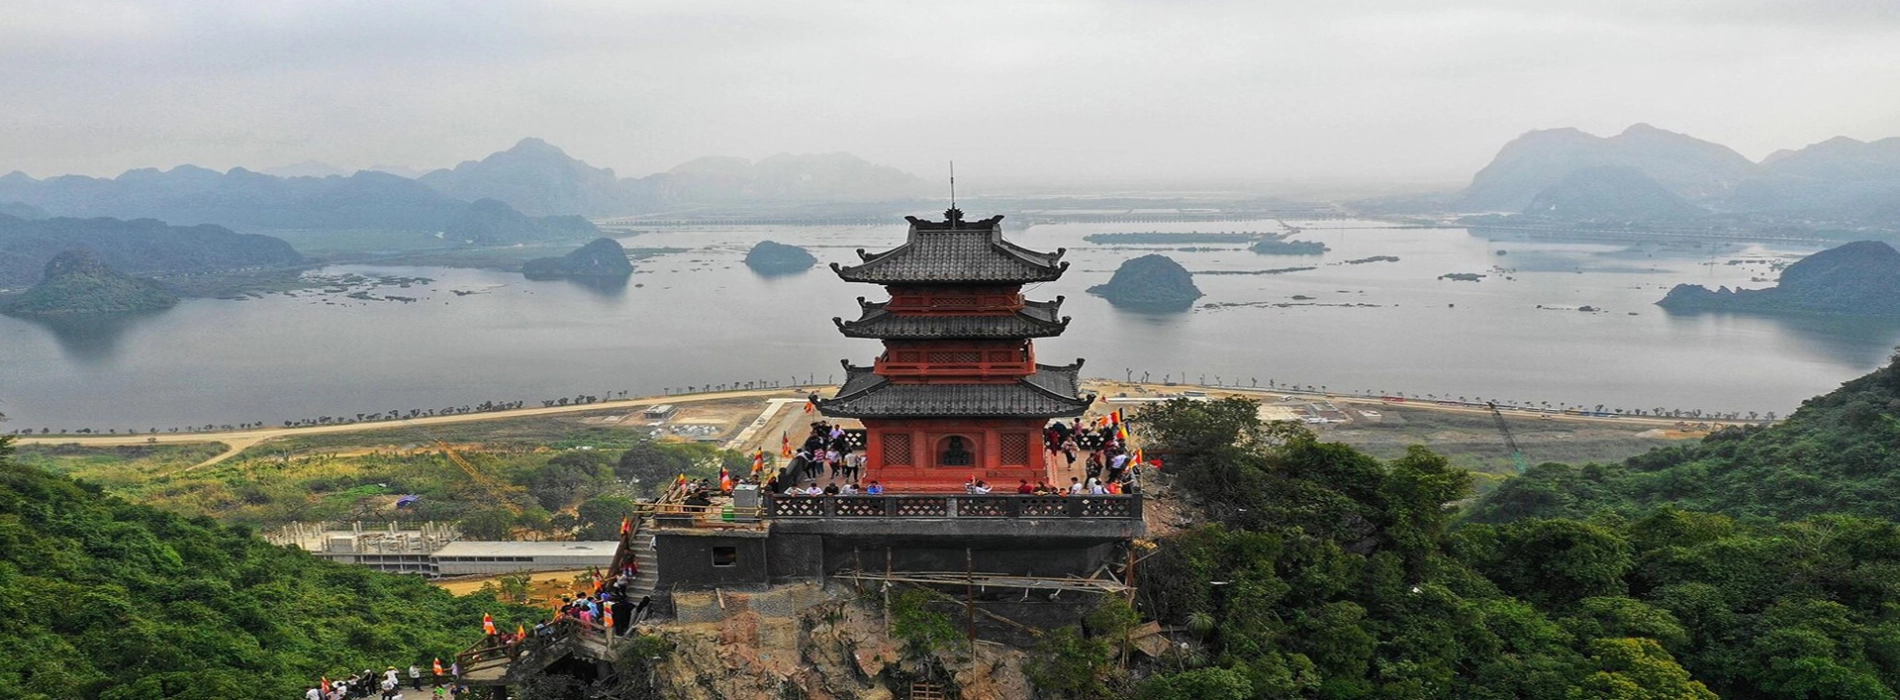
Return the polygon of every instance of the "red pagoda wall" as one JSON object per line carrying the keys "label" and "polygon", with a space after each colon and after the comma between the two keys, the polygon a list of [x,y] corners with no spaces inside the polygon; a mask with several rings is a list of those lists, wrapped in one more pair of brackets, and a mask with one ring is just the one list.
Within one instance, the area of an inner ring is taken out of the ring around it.
{"label": "red pagoda wall", "polygon": [[[1044,445],[1042,439],[1043,419],[968,419],[863,420],[867,433],[866,455],[867,465],[866,481],[877,480],[892,492],[960,491],[971,478],[986,480],[999,492],[1012,492],[1020,479],[1035,483],[1046,478]],[[970,464],[960,464],[954,459],[945,460],[951,437],[961,437]]]}

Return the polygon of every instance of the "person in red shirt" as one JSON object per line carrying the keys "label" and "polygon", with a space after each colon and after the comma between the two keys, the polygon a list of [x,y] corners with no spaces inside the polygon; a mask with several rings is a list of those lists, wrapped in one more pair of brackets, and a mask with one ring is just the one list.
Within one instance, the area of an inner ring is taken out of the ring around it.
{"label": "person in red shirt", "polygon": [[1033,494],[1034,488],[1025,480],[1021,480],[1017,492],[1019,494]]}

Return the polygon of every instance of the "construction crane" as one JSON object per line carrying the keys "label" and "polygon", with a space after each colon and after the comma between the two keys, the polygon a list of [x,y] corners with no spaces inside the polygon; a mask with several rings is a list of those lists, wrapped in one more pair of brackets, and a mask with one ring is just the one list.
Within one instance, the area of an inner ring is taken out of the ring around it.
{"label": "construction crane", "polygon": [[1521,474],[1526,471],[1526,463],[1522,451],[1513,436],[1504,417],[1495,402],[1486,402],[1497,428],[1511,454],[1517,473]]}

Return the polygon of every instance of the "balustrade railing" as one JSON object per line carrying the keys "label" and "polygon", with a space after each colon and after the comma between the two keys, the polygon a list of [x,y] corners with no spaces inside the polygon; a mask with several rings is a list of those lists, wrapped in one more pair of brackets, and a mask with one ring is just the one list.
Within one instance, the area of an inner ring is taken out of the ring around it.
{"label": "balustrade railing", "polygon": [[1080,496],[995,494],[984,495],[966,494],[925,495],[913,494],[801,496],[770,495],[765,498],[763,512],[767,518],[792,519],[818,518],[826,519],[1023,518],[1141,519],[1142,515],[1141,495],[1084,495]]}

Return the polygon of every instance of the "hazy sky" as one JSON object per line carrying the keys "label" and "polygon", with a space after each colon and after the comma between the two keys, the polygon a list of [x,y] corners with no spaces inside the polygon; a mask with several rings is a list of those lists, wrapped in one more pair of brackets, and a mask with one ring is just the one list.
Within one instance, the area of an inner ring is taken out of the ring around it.
{"label": "hazy sky", "polygon": [[1730,145],[1751,158],[1839,135],[1868,139],[1900,135],[1900,0],[1395,0],[1092,2],[719,2],[291,2],[111,2],[0,0],[0,172],[115,174],[127,168],[186,163],[261,168],[314,159],[346,166],[449,166],[536,135],[624,176],[645,175],[699,156],[845,151],[930,176],[953,157],[965,182],[985,179],[1463,179],[1509,138],[1531,129],[1570,125],[1607,136],[1638,120]]}

